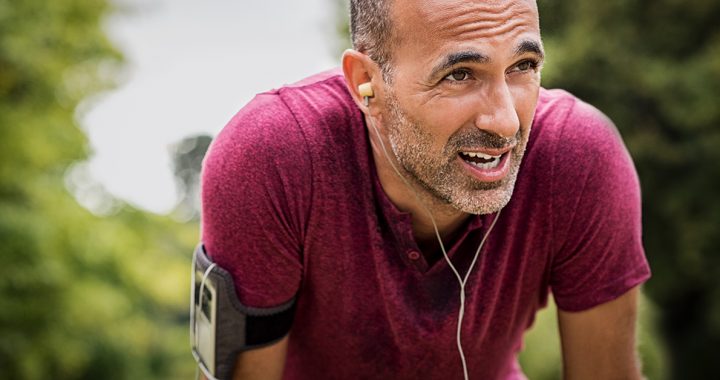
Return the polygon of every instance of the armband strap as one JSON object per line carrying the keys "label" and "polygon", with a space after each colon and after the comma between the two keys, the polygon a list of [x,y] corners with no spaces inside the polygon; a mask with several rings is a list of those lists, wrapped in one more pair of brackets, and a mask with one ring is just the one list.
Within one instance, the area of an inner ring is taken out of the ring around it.
{"label": "armband strap", "polygon": [[242,351],[275,343],[287,335],[291,327],[295,306],[295,298],[278,306],[269,308],[256,308],[243,305],[237,297],[232,277],[229,272],[215,264],[208,256],[201,243],[193,253],[190,319],[190,332],[192,353],[200,368],[210,380],[216,379],[223,380],[231,378],[237,355]]}

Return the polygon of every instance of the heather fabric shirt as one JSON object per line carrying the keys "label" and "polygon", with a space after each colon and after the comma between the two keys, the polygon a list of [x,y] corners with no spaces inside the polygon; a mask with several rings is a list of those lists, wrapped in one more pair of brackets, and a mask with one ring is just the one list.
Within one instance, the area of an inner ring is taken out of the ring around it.
{"label": "heather fabric shirt", "polygon": [[[284,379],[461,379],[463,374],[455,339],[459,300],[459,284],[445,261],[426,262],[413,237],[410,215],[397,209],[383,191],[376,172],[363,116],[349,95],[341,73],[333,71],[260,95],[242,109],[216,138],[205,161],[202,186],[202,239],[210,256],[233,275],[239,300],[250,307],[273,307],[296,297],[297,307],[289,339]],[[542,89],[530,137],[512,198],[489,236],[466,287],[467,297],[462,337],[470,375],[473,379],[515,379],[523,376],[515,358],[525,331],[552,291],[559,309],[577,312],[614,299],[650,277],[641,242],[639,184],[632,162],[612,123],[597,110],[564,91]],[[461,228],[458,239],[449,248],[449,257],[464,274],[480,241],[496,214],[472,216]]]}

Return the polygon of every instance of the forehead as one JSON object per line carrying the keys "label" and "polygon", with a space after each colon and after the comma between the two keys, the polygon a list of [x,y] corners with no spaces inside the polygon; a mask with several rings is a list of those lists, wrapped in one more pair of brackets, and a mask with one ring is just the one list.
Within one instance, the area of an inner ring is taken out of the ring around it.
{"label": "forehead", "polygon": [[493,0],[489,1],[465,0],[393,0],[392,17],[398,44],[394,50],[409,48],[418,51],[432,51],[436,53],[465,44],[497,44],[506,42],[511,44],[521,36],[539,38],[539,26],[537,8],[535,0]]}

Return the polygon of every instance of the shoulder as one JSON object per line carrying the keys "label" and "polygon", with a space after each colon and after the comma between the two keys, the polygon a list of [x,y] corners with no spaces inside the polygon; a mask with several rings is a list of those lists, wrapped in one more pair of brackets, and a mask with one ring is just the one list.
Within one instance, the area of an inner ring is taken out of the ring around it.
{"label": "shoulder", "polygon": [[[336,119],[349,109],[343,76],[328,72],[259,95],[237,113],[216,138],[204,160],[201,186],[202,202],[202,239],[209,254],[217,264],[232,273],[238,295],[244,304],[260,307],[282,304],[296,294],[300,282],[303,262],[303,248],[314,219],[324,199],[316,195],[323,184],[323,178],[337,178],[337,172],[328,170],[327,165],[338,157],[337,148],[352,125]],[[273,269],[269,275],[267,268]]]}
{"label": "shoulder", "polygon": [[319,119],[326,118],[335,109],[343,107],[347,101],[342,96],[347,92],[341,72],[337,70],[329,70],[304,79],[298,82],[259,94],[236,114],[225,127],[218,136],[218,142],[228,141],[241,142],[245,140],[254,141],[261,138],[272,138],[278,135],[287,135],[310,119]]}
{"label": "shoulder", "polygon": [[349,129],[338,128],[338,125],[350,126],[357,123],[359,112],[348,90],[344,76],[340,69],[334,69],[316,75],[290,85],[285,86],[277,91],[282,100],[296,119],[301,128],[309,135],[318,137],[321,141],[328,134],[341,134]]}
{"label": "shoulder", "polygon": [[332,109],[332,102],[329,98],[333,91],[341,91],[342,79],[335,71],[328,71],[305,79],[299,82],[259,94],[239,111],[233,117],[214,140],[206,158],[205,168],[208,172],[219,166],[225,168],[259,166],[284,162],[288,157],[295,168],[304,163],[303,158],[308,159],[308,135],[310,131],[304,126],[317,124],[313,122],[328,117],[328,110]]}
{"label": "shoulder", "polygon": [[623,166],[634,174],[634,168],[628,152],[616,127],[610,119],[598,109],[563,90],[548,90],[542,89],[533,128],[537,127],[539,138],[542,144],[546,145],[545,153],[551,154],[554,158],[556,173],[571,177],[585,175],[590,171],[600,168],[610,169],[614,166]]}
{"label": "shoulder", "polygon": [[[303,137],[298,128],[295,118],[276,92],[269,92],[258,95],[232,118],[214,139],[204,160],[203,169],[203,176],[206,182],[210,180],[219,183],[244,178],[253,174],[265,172],[270,169],[287,155],[297,156],[302,155],[305,148]],[[298,165],[303,162],[297,161]]]}
{"label": "shoulder", "polygon": [[298,111],[287,104],[285,87],[259,94],[235,114],[213,141],[203,161],[202,180],[203,218],[209,219],[216,215],[227,215],[231,209],[237,213],[254,209],[259,205],[269,201],[278,202],[273,207],[287,209],[290,202],[297,200],[299,205],[306,204],[311,192],[312,159],[305,132],[298,121]]}
{"label": "shoulder", "polygon": [[312,191],[313,180],[328,159],[323,154],[327,155],[328,147],[338,147],[353,141],[353,132],[362,122],[345,86],[344,76],[337,70],[331,70],[258,95],[238,112],[215,138],[204,160],[202,178],[203,203],[210,204],[214,201],[223,203],[231,200],[242,199],[244,205],[250,198],[259,197],[263,194],[277,194],[276,199],[309,198]]}
{"label": "shoulder", "polygon": [[537,113],[542,146],[551,147],[538,149],[545,155],[536,155],[536,159],[551,161],[547,191],[552,206],[548,220],[552,227],[552,265],[550,281],[552,291],[559,308],[568,311],[584,310],[616,298],[649,277],[649,268],[645,259],[642,243],[640,183],[631,157],[617,129],[611,120],[595,107],[564,91],[544,91]]}
{"label": "shoulder", "polygon": [[553,205],[552,217],[558,249],[564,243],[586,235],[582,226],[597,228],[604,226],[610,231],[625,229],[634,233],[640,227],[640,183],[632,159],[617,129],[611,120],[595,107],[564,91],[554,90],[546,92],[544,101],[539,108],[540,121],[548,140],[552,140],[552,148],[546,152],[553,161],[549,190]]}
{"label": "shoulder", "polygon": [[557,89],[550,90],[542,89],[536,111],[534,125],[544,129],[550,129],[556,139],[571,139],[570,141],[582,141],[585,146],[592,142],[621,142],[620,136],[617,129],[611,120],[598,109],[566,91]]}
{"label": "shoulder", "polygon": [[613,139],[619,138],[618,131],[610,119],[595,107],[583,101],[567,91],[558,89],[541,89],[535,116],[533,128],[537,127],[543,130],[547,130],[557,138],[566,138],[581,139],[590,138],[594,140]]}

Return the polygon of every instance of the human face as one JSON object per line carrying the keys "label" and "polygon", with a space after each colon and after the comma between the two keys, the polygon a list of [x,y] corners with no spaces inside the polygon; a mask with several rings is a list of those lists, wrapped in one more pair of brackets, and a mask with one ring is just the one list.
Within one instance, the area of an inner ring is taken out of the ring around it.
{"label": "human face", "polygon": [[392,17],[399,42],[392,54],[391,82],[385,84],[385,130],[398,161],[413,180],[435,199],[468,213],[483,214],[494,212],[505,206],[510,199],[527,142],[538,96],[543,55],[539,31],[537,9],[534,1],[469,1],[465,0],[435,1],[395,0]]}

